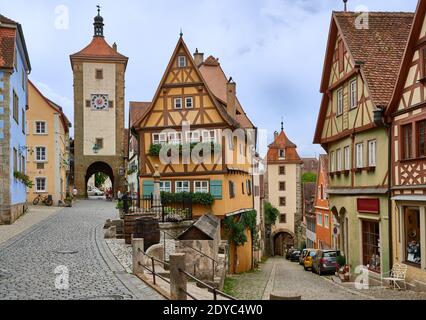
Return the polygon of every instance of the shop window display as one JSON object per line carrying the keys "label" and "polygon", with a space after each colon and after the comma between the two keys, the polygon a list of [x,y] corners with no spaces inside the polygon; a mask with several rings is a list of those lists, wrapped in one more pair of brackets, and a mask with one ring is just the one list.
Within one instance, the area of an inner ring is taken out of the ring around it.
{"label": "shop window display", "polygon": [[419,209],[415,208],[405,208],[405,222],[404,226],[405,232],[406,257],[406,262],[421,266],[420,241],[420,213]]}
{"label": "shop window display", "polygon": [[362,221],[362,235],[363,257],[363,264],[368,267],[369,270],[376,272],[380,272],[381,268],[381,264],[380,253],[381,250],[380,245],[380,228],[378,222],[368,221]]}

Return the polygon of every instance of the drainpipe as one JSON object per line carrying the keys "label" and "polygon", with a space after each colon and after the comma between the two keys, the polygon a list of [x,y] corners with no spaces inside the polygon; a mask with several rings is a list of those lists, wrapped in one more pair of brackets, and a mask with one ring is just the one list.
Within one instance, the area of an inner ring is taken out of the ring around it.
{"label": "drainpipe", "polygon": [[374,123],[379,127],[387,129],[388,141],[388,222],[389,254],[389,270],[391,270],[393,263],[393,252],[392,229],[392,203],[391,199],[392,191],[391,187],[392,181],[392,135],[393,131],[392,129],[392,125],[386,122],[384,113],[386,109],[384,107],[380,107],[373,111],[374,117]]}

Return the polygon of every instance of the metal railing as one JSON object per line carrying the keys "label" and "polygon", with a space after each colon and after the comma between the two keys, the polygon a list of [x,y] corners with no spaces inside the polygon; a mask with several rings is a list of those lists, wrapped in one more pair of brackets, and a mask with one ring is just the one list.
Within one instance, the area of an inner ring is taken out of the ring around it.
{"label": "metal railing", "polygon": [[153,275],[153,282],[155,286],[156,284],[156,277],[158,277],[167,283],[171,284],[170,283],[170,280],[160,275],[159,273],[155,272],[155,262],[157,262],[163,264],[163,266],[169,266],[169,263],[162,261],[151,256],[147,254],[139,248],[137,252],[141,253],[151,259],[151,263],[152,269],[150,269],[138,261],[138,265],[142,267]]}
{"label": "metal railing", "polygon": [[[222,296],[230,300],[237,300],[237,299],[221,291],[214,287],[209,285],[202,281],[198,279],[186,271],[181,269],[179,269],[179,272],[183,273],[185,276],[189,278],[206,288],[213,293],[213,300],[215,300],[216,302],[218,295],[221,296]],[[188,292],[184,292],[188,295],[189,295]]]}
{"label": "metal railing", "polygon": [[[215,272],[217,266],[218,268],[219,264],[220,263],[213,258],[199,250],[191,246],[184,243],[185,242],[180,241],[180,244],[187,248],[194,250],[195,252],[203,257],[208,258],[212,263],[212,278],[213,282],[215,278]],[[160,231],[163,233],[163,241],[164,259],[166,256],[166,235],[169,236],[169,240],[179,241],[169,233],[163,230]],[[196,265],[194,262],[194,275],[196,275]]]}
{"label": "metal railing", "polygon": [[[152,274],[153,278],[153,284],[155,285],[157,284],[156,277],[161,279],[170,285],[171,283],[170,279],[168,279],[155,271],[155,261],[165,266],[170,267],[170,264],[164,261],[155,258],[146,253],[139,248],[137,252],[141,253],[151,259],[151,265],[152,269],[146,266],[139,261],[138,260],[138,265],[140,266]],[[201,285],[205,288],[212,292],[213,296],[213,300],[217,300],[218,296],[221,296],[229,300],[237,300],[237,299],[223,292],[212,286],[207,284],[184,270],[177,269],[187,277],[192,280]],[[182,290],[185,294],[194,300],[199,300],[195,296],[188,292],[188,290]]]}

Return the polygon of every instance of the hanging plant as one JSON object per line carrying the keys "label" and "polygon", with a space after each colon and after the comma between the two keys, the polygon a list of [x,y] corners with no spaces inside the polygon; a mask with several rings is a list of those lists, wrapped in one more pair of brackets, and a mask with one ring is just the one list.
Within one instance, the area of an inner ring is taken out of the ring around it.
{"label": "hanging plant", "polygon": [[246,229],[249,229],[251,233],[253,242],[257,241],[258,234],[256,228],[256,222],[257,212],[253,210],[242,213],[239,220],[234,217],[227,217],[224,221],[225,226],[227,235],[229,240],[237,246],[243,246],[247,242]]}
{"label": "hanging plant", "polygon": [[23,183],[26,187],[31,188],[34,186],[33,182],[30,178],[30,177],[23,173],[18,171],[15,171],[14,174],[14,178],[19,181]]}

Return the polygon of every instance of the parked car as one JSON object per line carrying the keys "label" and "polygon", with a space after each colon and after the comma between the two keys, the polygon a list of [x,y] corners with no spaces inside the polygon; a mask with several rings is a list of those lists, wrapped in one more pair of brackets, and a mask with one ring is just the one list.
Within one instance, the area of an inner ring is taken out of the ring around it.
{"label": "parked car", "polygon": [[104,194],[104,192],[99,189],[95,187],[93,187],[88,191],[88,195],[91,196],[103,196]]}
{"label": "parked car", "polygon": [[313,261],[315,258],[317,253],[317,249],[309,249],[307,252],[303,261],[304,270],[306,271],[308,270],[312,270]]}
{"label": "parked car", "polygon": [[302,250],[301,255],[299,260],[299,264],[302,265],[304,265],[304,259],[306,256],[309,250],[315,250],[311,248],[306,248]]}
{"label": "parked car", "polygon": [[293,250],[290,256],[290,259],[288,259],[292,262],[298,262],[300,258],[301,252],[300,250]]}
{"label": "parked car", "polygon": [[291,253],[296,249],[292,248],[288,248],[290,249],[286,249],[285,259],[286,258],[288,260],[290,259]]}
{"label": "parked car", "polygon": [[334,273],[337,269],[338,266],[337,261],[337,257],[340,256],[340,251],[336,250],[318,250],[317,254],[313,262],[312,267],[312,272],[316,273],[320,275],[326,273]]}

